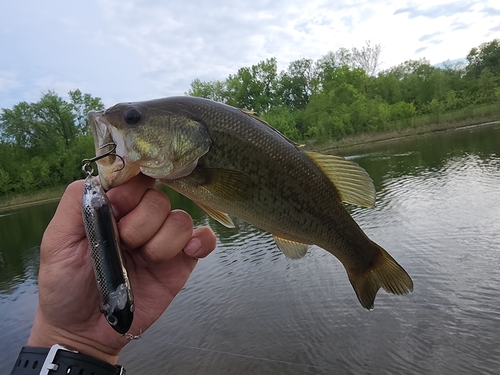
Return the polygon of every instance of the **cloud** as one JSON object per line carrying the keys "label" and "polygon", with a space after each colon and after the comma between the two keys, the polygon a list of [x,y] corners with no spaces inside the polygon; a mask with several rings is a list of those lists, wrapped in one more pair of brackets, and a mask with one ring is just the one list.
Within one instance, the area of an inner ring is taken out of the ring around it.
{"label": "cloud", "polygon": [[469,12],[474,6],[476,2],[465,1],[460,2],[456,2],[445,4],[434,5],[430,7],[425,8],[414,6],[403,8],[397,9],[394,13],[394,15],[407,13],[410,19],[418,17],[423,17],[433,19],[441,17],[451,17],[461,13]]}
{"label": "cloud", "polygon": [[421,47],[416,50],[415,49],[415,54],[417,55],[421,52],[427,49],[429,47],[425,46],[423,47]]}
{"label": "cloud", "polygon": [[[413,0],[308,0],[255,0],[249,1],[219,0],[215,6],[204,0],[172,0],[167,3],[163,0],[89,0],[85,2],[62,2],[58,0],[45,0],[44,7],[26,6],[19,2],[7,2],[3,8],[0,26],[0,46],[6,51],[0,63],[0,107],[23,100],[37,100],[42,92],[52,89],[64,96],[68,90],[78,88],[101,98],[107,106],[119,101],[145,100],[161,96],[180,95],[187,91],[195,77],[205,81],[225,78],[242,67],[248,67],[268,58],[277,57],[279,70],[286,69],[290,62],[302,58],[318,59],[327,53],[341,48],[362,47],[367,40],[382,46],[383,69],[410,59],[425,57],[434,62],[465,56],[470,48],[484,42],[498,31],[498,0],[464,1],[437,0],[419,5]],[[36,0],[25,0],[34,4]]]}
{"label": "cloud", "polygon": [[436,36],[443,34],[443,32],[434,32],[436,33],[428,34],[424,35],[419,38],[419,40],[420,42],[432,39]]}
{"label": "cloud", "polygon": [[491,32],[493,32],[500,31],[500,24],[498,25],[497,26],[490,29],[488,30]]}
{"label": "cloud", "polygon": [[[190,82],[195,78],[223,79],[244,66],[250,66],[267,58],[276,57],[284,69],[289,62],[304,57],[318,58],[329,50],[335,50],[345,45],[346,39],[338,37],[349,32],[359,21],[360,17],[370,18],[370,9],[363,7],[357,9],[346,3],[325,4],[322,0],[313,0],[305,3],[301,0],[278,0],[271,2],[260,0],[249,2],[235,2],[231,0],[222,0],[217,3],[217,7],[207,6],[205,1],[195,0],[188,2],[171,2],[167,8],[162,1],[153,0],[122,3],[117,0],[99,0],[104,20],[106,41],[96,35],[94,39],[106,44],[100,47],[128,50],[127,63],[135,62],[136,70],[129,72],[135,75],[134,80],[147,81],[152,94],[181,94],[188,90]],[[117,70],[121,69],[117,60]],[[358,1],[360,5],[367,1]]]}
{"label": "cloud", "polygon": [[486,7],[481,11],[484,13],[488,16],[500,16],[500,9],[498,9],[490,7]]}
{"label": "cloud", "polygon": [[463,30],[467,29],[472,25],[462,22],[456,22],[451,25],[451,29],[452,31]]}

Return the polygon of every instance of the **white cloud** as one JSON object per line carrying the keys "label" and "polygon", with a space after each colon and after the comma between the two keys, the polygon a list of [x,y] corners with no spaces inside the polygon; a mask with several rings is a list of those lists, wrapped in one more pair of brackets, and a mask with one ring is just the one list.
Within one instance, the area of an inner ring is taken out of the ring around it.
{"label": "white cloud", "polygon": [[35,0],[22,2],[9,2],[5,7],[0,32],[0,47],[9,52],[0,62],[0,72],[9,72],[10,76],[0,75],[0,93],[8,89],[12,95],[0,97],[0,106],[16,102],[34,94],[53,89],[62,95],[70,89],[77,88],[103,98],[107,106],[119,101],[142,100],[160,96],[183,94],[195,78],[206,80],[223,79],[241,67],[249,66],[267,58],[276,57],[280,68],[284,69],[291,61],[305,57],[316,60],[327,53],[341,48],[361,47],[368,40],[382,45],[383,69],[410,59],[427,58],[433,63],[465,57],[471,48],[498,36],[498,16],[500,8],[496,0],[454,1],[427,1],[417,5],[411,0],[335,0],[253,0],[221,0],[216,3],[199,0],[184,1],[136,0],[92,0],[77,3],[58,0],[47,0],[41,10]]}

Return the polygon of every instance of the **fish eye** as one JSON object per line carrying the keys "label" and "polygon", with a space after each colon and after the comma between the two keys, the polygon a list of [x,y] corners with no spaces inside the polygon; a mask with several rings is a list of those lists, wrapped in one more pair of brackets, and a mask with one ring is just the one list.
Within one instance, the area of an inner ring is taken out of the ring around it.
{"label": "fish eye", "polygon": [[131,125],[135,125],[139,123],[141,119],[141,113],[137,108],[133,107],[131,107],[126,110],[124,114],[124,119],[127,124]]}

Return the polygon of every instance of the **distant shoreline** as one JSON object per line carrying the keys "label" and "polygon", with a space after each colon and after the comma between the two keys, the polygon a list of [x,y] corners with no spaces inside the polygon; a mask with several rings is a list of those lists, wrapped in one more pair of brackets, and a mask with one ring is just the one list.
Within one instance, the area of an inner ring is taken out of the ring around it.
{"label": "distant shoreline", "polygon": [[[396,131],[377,133],[370,133],[347,137],[340,141],[330,141],[318,143],[311,142],[305,147],[317,151],[331,153],[337,151],[344,151],[361,147],[371,144],[376,144],[397,141],[414,137],[422,136],[428,134],[454,130],[460,130],[477,127],[499,125],[500,119],[483,118],[481,122],[471,120],[454,123],[406,129],[401,131]],[[23,194],[0,200],[0,212],[8,211],[46,203],[55,202],[59,200],[64,192],[66,186],[61,186],[47,190],[37,193]]]}
{"label": "distant shoreline", "polygon": [[0,201],[0,213],[4,213],[5,211],[14,210],[36,205],[58,201],[61,197],[65,190],[66,185],[56,187],[49,189],[45,189],[40,192],[34,192],[27,194],[22,194],[13,196]]}
{"label": "distant shoreline", "polygon": [[397,141],[410,138],[422,136],[434,133],[456,130],[464,130],[470,128],[495,125],[500,124],[500,119],[496,116],[481,119],[481,122],[471,120],[469,121],[462,121],[454,123],[449,123],[413,128],[408,128],[400,131],[396,131],[376,133],[368,133],[346,137],[342,140],[338,141],[329,141],[307,145],[308,148],[321,152],[333,152],[343,150],[353,149],[370,144],[376,144]]}

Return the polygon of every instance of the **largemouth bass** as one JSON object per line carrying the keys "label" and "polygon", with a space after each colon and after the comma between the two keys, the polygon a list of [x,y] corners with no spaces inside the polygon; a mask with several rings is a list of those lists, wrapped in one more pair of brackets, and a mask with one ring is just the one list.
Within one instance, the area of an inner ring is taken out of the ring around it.
{"label": "largemouth bass", "polygon": [[100,298],[100,307],[108,322],[114,330],[123,335],[129,330],[133,320],[134,305],[132,292],[126,269],[123,261],[117,227],[110,204],[105,193],[97,180],[89,175],[85,181],[83,190],[82,211],[84,225],[87,237]]}
{"label": "largemouth bass", "polygon": [[337,257],[345,267],[350,281],[362,306],[369,309],[373,308],[376,293],[381,288],[393,294],[406,294],[413,289],[412,280],[403,268],[381,247],[369,239],[345,209],[343,202],[369,207],[374,206],[375,190],[369,175],[357,164],[340,157],[305,151],[250,112],[201,98],[187,97],[172,97],[149,101],[118,104],[103,111],[89,113],[97,154],[103,144],[113,142],[117,145],[116,153],[124,158],[126,167],[115,173],[118,161],[108,158],[100,160],[98,164],[101,183],[108,189],[119,185],[140,172],[157,179],[194,201],[214,219],[229,227],[235,227],[229,215],[234,215],[272,234],[279,249],[289,258],[298,259],[305,255],[309,245],[315,244]]}

